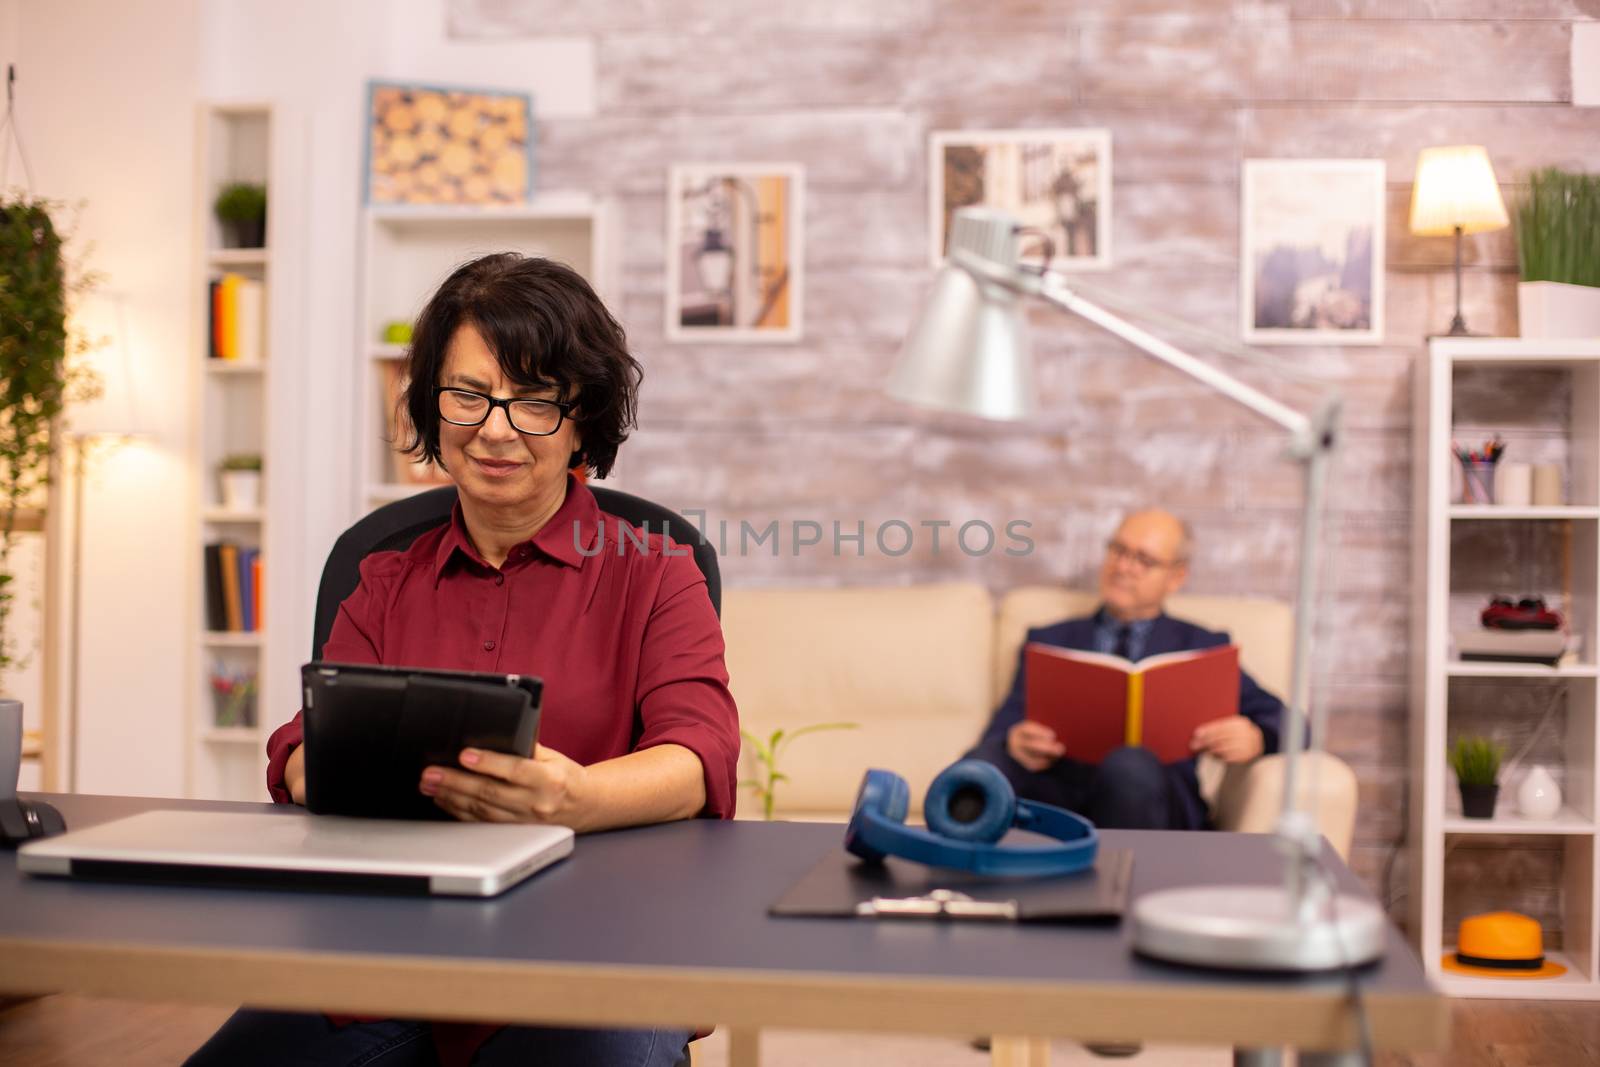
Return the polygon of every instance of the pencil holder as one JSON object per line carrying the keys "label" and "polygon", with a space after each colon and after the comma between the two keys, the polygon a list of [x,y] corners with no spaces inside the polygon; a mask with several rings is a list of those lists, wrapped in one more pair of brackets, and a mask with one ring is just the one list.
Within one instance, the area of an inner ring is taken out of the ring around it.
{"label": "pencil holder", "polygon": [[1495,503],[1495,483],[1496,461],[1462,460],[1462,489],[1460,503],[1486,505]]}
{"label": "pencil holder", "polygon": [[216,671],[211,677],[211,690],[213,701],[213,725],[220,728],[243,727],[252,727],[256,726],[257,682],[254,674],[230,674]]}

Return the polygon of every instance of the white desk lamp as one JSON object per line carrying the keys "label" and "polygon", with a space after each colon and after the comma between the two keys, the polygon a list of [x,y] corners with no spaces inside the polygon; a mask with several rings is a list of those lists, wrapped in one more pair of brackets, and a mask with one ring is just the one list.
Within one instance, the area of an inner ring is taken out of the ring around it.
{"label": "white desk lamp", "polygon": [[[1317,866],[1322,842],[1312,817],[1297,803],[1296,776],[1309,702],[1309,658],[1321,512],[1329,463],[1336,448],[1340,399],[1331,393],[1311,416],[1299,413],[1077,295],[1056,276],[1024,268],[1018,262],[1020,226],[1010,214],[985,208],[962,208],[953,218],[948,265],[939,272],[931,297],[910,332],[888,388],[891,395],[917,405],[1004,420],[1025,418],[1033,409],[1032,365],[1021,304],[1029,295],[1083,317],[1285,429],[1290,435],[1288,454],[1303,470],[1304,495],[1291,682],[1283,744],[1285,763],[1283,810],[1275,834],[1287,858],[1285,882],[1278,886],[1217,885],[1157,891],[1140,896],[1133,906],[1133,944],[1140,953],[1176,962],[1226,968],[1322,971],[1365,963],[1382,955],[1387,921],[1379,907],[1354,895],[1335,893]],[[1219,346],[1239,351],[1230,341]]]}

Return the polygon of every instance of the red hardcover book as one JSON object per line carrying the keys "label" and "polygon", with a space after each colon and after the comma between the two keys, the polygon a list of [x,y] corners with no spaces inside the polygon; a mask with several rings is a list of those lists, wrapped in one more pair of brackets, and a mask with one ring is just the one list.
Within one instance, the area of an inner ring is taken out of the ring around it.
{"label": "red hardcover book", "polygon": [[1025,717],[1049,726],[1066,749],[1065,756],[1095,765],[1112,750],[1123,745],[1143,745],[1165,764],[1192,756],[1190,742],[1196,726],[1238,712],[1240,681],[1238,647],[1231,644],[1214,648],[1152,655],[1135,663],[1113,655],[1029,643],[1025,653]]}
{"label": "red hardcover book", "polygon": [[253,630],[260,631],[262,627],[263,609],[263,566],[262,557],[259,553],[252,559],[252,571],[251,580],[253,592],[252,606],[253,610]]}

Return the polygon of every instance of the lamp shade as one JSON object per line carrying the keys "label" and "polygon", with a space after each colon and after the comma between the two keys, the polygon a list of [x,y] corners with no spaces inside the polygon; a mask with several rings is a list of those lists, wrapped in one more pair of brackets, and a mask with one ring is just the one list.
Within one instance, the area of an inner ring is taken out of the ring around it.
{"label": "lamp shade", "polygon": [[1485,149],[1477,144],[1425,148],[1419,153],[1410,214],[1410,231],[1418,235],[1452,235],[1458,226],[1465,235],[1507,227],[1509,221],[1496,178]]}
{"label": "lamp shade", "polygon": [[[886,389],[891,396],[916,405],[999,420],[1017,420],[1033,414],[1033,366],[1026,321],[1016,292],[992,281],[983,281],[953,262],[939,271],[931,294],[910,330]],[[982,248],[984,257],[1007,267],[1015,266],[1014,222],[999,213],[962,208],[952,227],[951,248]]]}

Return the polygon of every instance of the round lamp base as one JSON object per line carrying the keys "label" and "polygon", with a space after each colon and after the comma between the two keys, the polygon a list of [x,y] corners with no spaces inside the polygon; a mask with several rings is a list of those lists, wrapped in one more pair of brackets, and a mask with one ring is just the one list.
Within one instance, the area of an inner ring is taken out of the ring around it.
{"label": "round lamp base", "polygon": [[1309,972],[1339,969],[1375,960],[1383,954],[1387,922],[1382,910],[1368,900],[1346,894],[1336,895],[1307,918],[1295,910],[1285,887],[1237,886],[1208,886],[1151,892],[1136,900],[1133,910],[1133,946],[1138,953],[1166,961],[1222,969],[1253,969]]}

